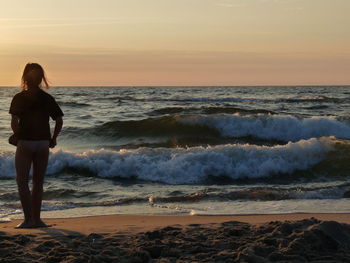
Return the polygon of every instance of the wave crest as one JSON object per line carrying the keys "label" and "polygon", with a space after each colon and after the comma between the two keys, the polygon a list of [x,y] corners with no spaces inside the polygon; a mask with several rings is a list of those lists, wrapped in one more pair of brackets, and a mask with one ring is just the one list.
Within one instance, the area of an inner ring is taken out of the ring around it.
{"label": "wave crest", "polygon": [[262,139],[271,139],[283,141],[297,141],[303,139],[316,138],[326,136],[334,136],[345,139],[350,139],[350,126],[332,117],[321,117],[299,118],[293,116],[273,115],[275,116],[267,115],[248,116],[232,115],[227,115],[225,116],[197,116],[184,118],[180,121],[189,125],[206,125],[215,128],[222,136],[231,137],[238,137],[251,136]]}
{"label": "wave crest", "polygon": [[[309,175],[315,172],[327,176],[326,172],[337,175],[341,173],[348,174],[349,170],[350,143],[330,137],[325,137],[318,139],[312,139],[270,147],[264,146],[232,144],[210,147],[177,148],[173,149],[165,148],[142,148],[135,150],[124,150],[116,151],[100,150],[96,151],[92,150],[80,154],[62,151],[51,153],[47,174],[56,174],[71,170],[77,173],[106,178],[136,179],[148,182],[157,182],[169,184],[197,184],[205,183],[216,184],[224,182],[229,183],[239,179],[256,180],[276,176],[282,180],[296,179],[299,175]],[[0,177],[14,177],[13,157],[8,159],[3,153],[0,157]],[[226,181],[221,180],[227,177]]]}
{"label": "wave crest", "polygon": [[71,127],[65,128],[64,135],[75,136],[81,136],[81,134],[102,136],[115,138],[128,137],[183,137],[194,136],[197,138],[208,138],[208,143],[210,138],[220,139],[250,137],[259,140],[266,140],[283,142],[296,141],[303,139],[317,138],[327,136],[336,136],[337,138],[350,139],[350,127],[347,123],[332,117],[319,117],[299,118],[288,115],[274,115],[256,114],[252,115],[228,114],[223,114],[219,115],[170,115],[154,118],[149,118],[140,120],[124,121],[112,121],[96,127],[83,129]]}
{"label": "wave crest", "polygon": [[263,178],[278,174],[289,174],[298,170],[307,170],[325,158],[326,153],[332,150],[333,140],[326,138],[301,141],[281,146],[272,147],[248,145],[228,145],[212,147],[197,147],[185,149],[171,149],[161,148],[155,149],[143,148],[136,150],[124,150],[116,152],[103,150],[86,152],[81,154],[76,154],[62,151],[55,153],[51,156],[48,172],[52,174],[60,172],[67,168],[84,169],[102,178],[135,178],[141,180],[174,184],[201,183],[209,177],[227,177],[233,180],[245,178]]}

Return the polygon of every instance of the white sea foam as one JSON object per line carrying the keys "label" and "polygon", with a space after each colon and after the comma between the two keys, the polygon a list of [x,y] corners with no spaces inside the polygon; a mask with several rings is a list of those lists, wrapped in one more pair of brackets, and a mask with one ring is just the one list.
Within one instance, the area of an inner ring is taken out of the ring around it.
{"label": "white sea foam", "polygon": [[326,136],[334,136],[345,139],[350,139],[350,126],[343,122],[339,121],[333,117],[321,117],[299,118],[292,116],[276,115],[241,116],[238,114],[233,115],[207,116],[188,116],[182,117],[178,120],[188,125],[204,125],[213,127],[219,131],[223,137],[238,137],[251,136],[263,139],[271,139],[285,141],[296,141],[304,139],[316,138]]}
{"label": "white sea foam", "polygon": [[[161,148],[154,149],[142,148],[135,150],[110,151],[106,150],[90,151],[79,154],[63,151],[59,151],[51,154],[47,173],[52,174],[58,173],[67,168],[87,170],[100,177],[107,178],[117,177],[128,178],[134,177],[148,181],[155,181],[172,184],[193,183],[198,183],[210,176],[226,176],[233,179],[246,178],[261,178],[281,173],[282,174],[291,173],[297,170],[306,170],[325,158],[325,154],[333,149],[333,138],[321,138],[317,139],[302,140],[296,143],[288,143],[287,145],[270,147],[265,146],[245,145],[236,144],[211,147],[195,147],[186,149],[180,148],[175,149]],[[5,154],[0,156],[0,177],[14,176],[13,160]]]}
{"label": "white sea foam", "polygon": [[250,98],[231,97],[219,98],[200,97],[196,98],[182,98],[164,99],[167,101],[181,101],[200,102],[243,102],[247,101],[250,102],[261,101],[262,99],[252,97]]}

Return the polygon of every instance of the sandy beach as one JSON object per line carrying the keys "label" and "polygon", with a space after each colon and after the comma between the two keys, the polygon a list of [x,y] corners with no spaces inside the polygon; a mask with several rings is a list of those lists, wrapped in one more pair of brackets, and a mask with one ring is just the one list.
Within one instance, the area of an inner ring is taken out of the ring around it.
{"label": "sandy beach", "polygon": [[328,214],[286,214],[264,215],[228,216],[154,216],[132,215],[116,215],[61,219],[46,219],[46,223],[51,224],[52,228],[32,229],[14,229],[20,220],[0,224],[0,262],[315,262],[350,262],[350,214]]}

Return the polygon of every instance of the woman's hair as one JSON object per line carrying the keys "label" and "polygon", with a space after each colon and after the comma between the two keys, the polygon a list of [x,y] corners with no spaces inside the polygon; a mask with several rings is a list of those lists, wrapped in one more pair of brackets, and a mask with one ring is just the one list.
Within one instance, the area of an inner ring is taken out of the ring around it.
{"label": "woman's hair", "polygon": [[36,63],[27,63],[24,69],[22,77],[22,81],[21,86],[23,90],[24,90],[37,87],[43,88],[49,88],[49,85],[43,69],[42,66]]}

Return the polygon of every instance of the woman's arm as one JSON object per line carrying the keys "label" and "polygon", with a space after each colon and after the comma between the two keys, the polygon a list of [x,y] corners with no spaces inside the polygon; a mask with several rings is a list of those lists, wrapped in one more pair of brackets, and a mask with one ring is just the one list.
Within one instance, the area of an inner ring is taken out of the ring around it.
{"label": "woman's arm", "polygon": [[19,117],[15,115],[11,114],[11,127],[15,135],[16,134],[19,132]]}
{"label": "woman's arm", "polygon": [[57,138],[61,130],[63,125],[63,121],[62,117],[57,117],[55,120],[55,126],[53,135],[51,140],[50,141],[50,148],[54,148],[57,144]]}

